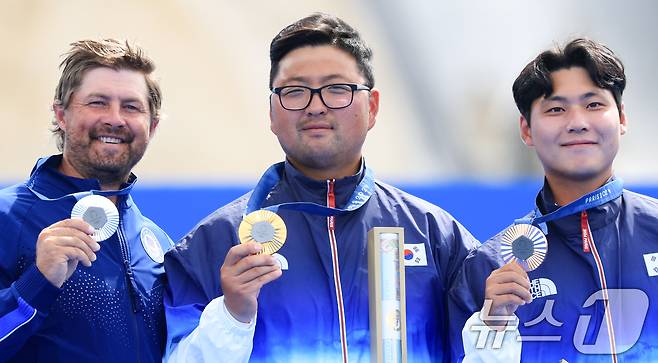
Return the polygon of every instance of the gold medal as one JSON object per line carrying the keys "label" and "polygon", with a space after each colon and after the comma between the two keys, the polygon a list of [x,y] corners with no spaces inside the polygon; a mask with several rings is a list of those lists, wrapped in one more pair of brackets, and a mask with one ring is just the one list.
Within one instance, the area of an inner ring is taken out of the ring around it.
{"label": "gold medal", "polygon": [[547,253],[548,246],[546,237],[540,229],[530,224],[517,224],[508,228],[504,233],[501,240],[501,256],[506,263],[514,260],[522,266],[525,271],[532,271],[541,265]]}
{"label": "gold medal", "polygon": [[266,210],[259,210],[251,213],[244,217],[238,228],[238,234],[241,243],[256,242],[261,243],[264,249],[259,253],[273,254],[281,248],[285,242],[287,235],[287,230],[284,222],[276,213]]}

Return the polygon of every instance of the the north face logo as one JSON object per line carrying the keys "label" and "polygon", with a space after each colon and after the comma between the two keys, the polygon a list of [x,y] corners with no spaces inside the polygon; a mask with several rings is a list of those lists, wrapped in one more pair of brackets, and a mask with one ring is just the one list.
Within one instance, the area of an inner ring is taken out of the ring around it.
{"label": "the north face logo", "polygon": [[557,290],[556,286],[552,280],[545,278],[539,278],[537,279],[532,279],[531,284],[530,291],[533,299],[544,297],[557,294]]}

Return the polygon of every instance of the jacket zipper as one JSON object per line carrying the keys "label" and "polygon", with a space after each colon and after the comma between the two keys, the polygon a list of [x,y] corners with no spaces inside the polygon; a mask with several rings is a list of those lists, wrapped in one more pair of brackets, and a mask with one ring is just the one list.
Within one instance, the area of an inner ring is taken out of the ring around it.
{"label": "jacket zipper", "polygon": [[117,230],[117,234],[123,260],[127,288],[131,304],[133,314],[131,314],[130,319],[131,324],[135,338],[134,343],[136,347],[136,361],[141,362],[141,353],[137,323],[137,318],[136,314],[141,310],[141,306],[134,276],[130,262],[131,258],[130,250],[124,234],[122,219],[120,219],[119,226]]}
{"label": "jacket zipper", "polygon": [[584,209],[581,213],[581,226],[583,245],[583,249],[585,253],[592,253],[597,270],[603,294],[604,312],[604,317],[608,330],[608,336],[611,349],[611,359],[613,363],[617,363],[617,353],[614,328],[611,313],[608,305],[609,303],[607,281],[602,260],[599,254],[589,225],[587,212]]}
{"label": "jacket zipper", "polygon": [[[327,222],[332,259],[334,283],[335,287],[337,303],[340,335],[341,344],[342,362],[347,363],[348,358],[345,317],[341,283],[340,280],[340,273],[338,261],[338,255],[335,231],[335,216],[327,216]],[[327,181],[327,207],[336,208],[334,189],[335,180],[333,179]]]}

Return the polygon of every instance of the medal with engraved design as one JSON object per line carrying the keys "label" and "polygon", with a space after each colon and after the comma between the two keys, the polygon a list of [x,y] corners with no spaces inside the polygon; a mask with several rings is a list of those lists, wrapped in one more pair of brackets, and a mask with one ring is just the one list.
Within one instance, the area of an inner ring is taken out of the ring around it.
{"label": "medal with engraved design", "polygon": [[505,262],[515,261],[523,267],[525,271],[531,271],[539,267],[544,260],[548,247],[547,239],[540,229],[530,224],[517,224],[508,228],[504,233],[501,240],[501,256]]}
{"label": "medal with engraved design", "polygon": [[260,253],[272,254],[279,250],[285,242],[287,235],[287,230],[284,221],[276,213],[266,210],[259,210],[248,214],[243,219],[239,226],[238,231],[239,238],[241,243],[256,242],[261,243],[263,248]]}
{"label": "medal with engraved design", "polygon": [[119,213],[114,203],[106,197],[98,195],[90,195],[79,200],[74,206],[71,213],[71,218],[84,220],[94,228],[93,239],[100,242],[105,240],[112,236],[117,230],[119,223]]}

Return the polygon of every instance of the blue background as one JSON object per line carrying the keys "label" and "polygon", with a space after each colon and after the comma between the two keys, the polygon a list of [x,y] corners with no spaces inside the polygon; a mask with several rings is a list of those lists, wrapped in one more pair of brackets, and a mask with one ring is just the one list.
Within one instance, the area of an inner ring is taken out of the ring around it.
{"label": "blue background", "polygon": [[[535,196],[542,185],[542,179],[535,179],[495,185],[475,182],[461,182],[437,184],[410,185],[398,184],[399,188],[438,205],[450,213],[473,233],[475,237],[483,241],[506,227],[516,218],[522,217],[533,208]],[[132,194],[134,199],[144,214],[159,225],[176,241],[182,237],[203,218],[220,207],[250,190],[251,186],[141,186],[137,184]],[[658,186],[638,185],[625,185],[627,189],[654,197],[658,197]]]}

